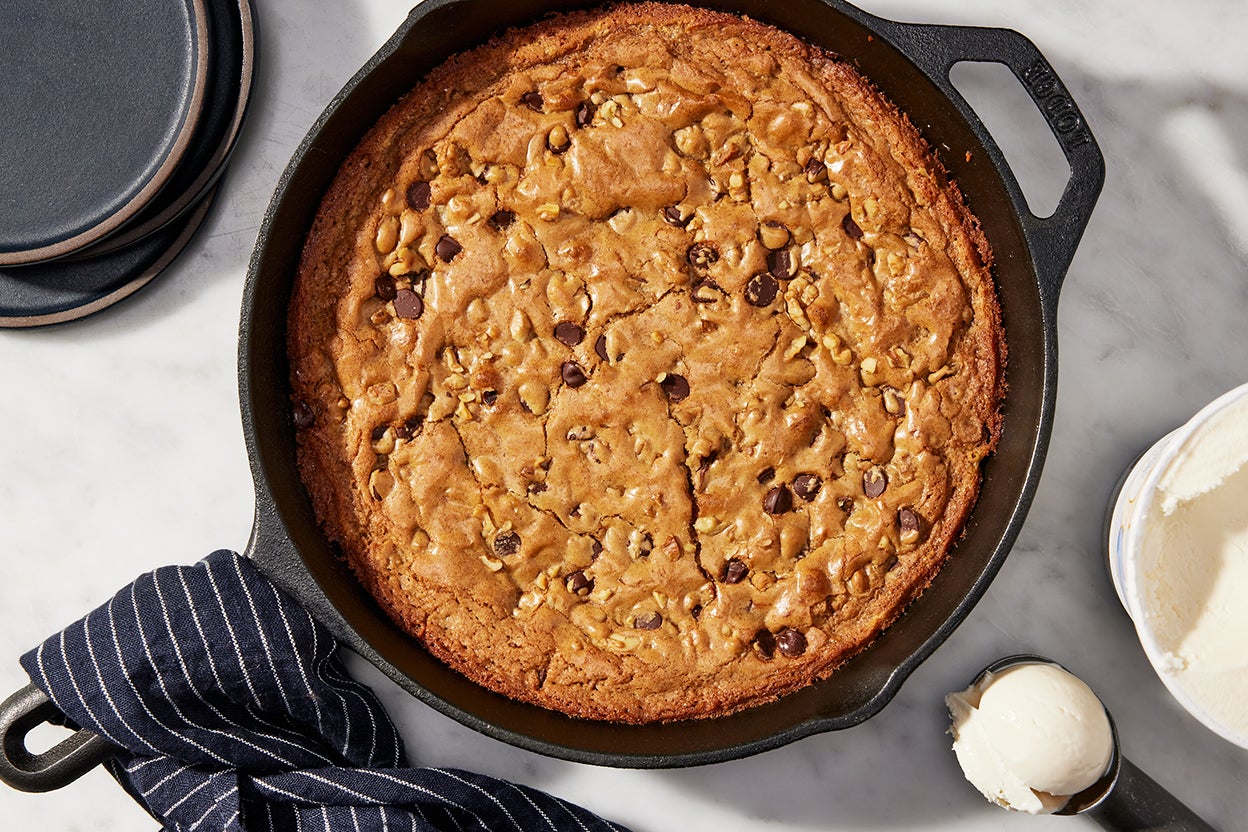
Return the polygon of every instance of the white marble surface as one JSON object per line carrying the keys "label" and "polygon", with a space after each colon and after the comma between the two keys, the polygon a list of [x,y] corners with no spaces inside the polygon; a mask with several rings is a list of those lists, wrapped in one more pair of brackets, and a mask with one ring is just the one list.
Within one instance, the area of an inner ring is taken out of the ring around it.
{"label": "white marble surface", "polygon": [[[351,666],[376,686],[405,732],[415,762],[483,769],[575,799],[638,830],[1093,829],[1088,820],[1018,817],[989,806],[962,780],[950,748],[941,696],[1000,655],[1020,651],[1043,652],[1068,664],[1101,694],[1117,720],[1126,754],[1222,830],[1248,830],[1248,753],[1210,734],[1178,708],[1152,673],[1107,580],[1099,538],[1106,495],[1131,456],[1222,391],[1245,381],[1248,255],[1248,4],[1233,0],[1164,3],[1159,0],[963,0],[862,0],[876,14],[907,20],[1007,26],[1026,33],[1050,59],[1083,109],[1108,159],[1108,185],[1064,286],[1060,311],[1061,379],[1053,443],[1036,501],[1014,553],[977,609],[880,715],[852,730],[815,737],[747,760],[689,770],[645,772],[599,769],[547,759],[481,737],[415,702],[358,660]],[[243,548],[251,523],[251,482],[239,423],[235,382],[236,328],[245,266],[264,207],[287,157],[327,101],[401,21],[405,8],[387,0],[259,0],[263,67],[251,119],[221,199],[203,231],[173,268],[137,296],[90,320],[38,331],[0,331],[0,681],[4,691],[26,683],[17,656],[153,566],[194,561],[216,547]],[[99,770],[56,795],[30,796],[0,788],[0,828],[143,830],[155,825]],[[1041,163],[1047,143],[1024,131],[1029,104],[986,72],[958,76],[981,97],[1003,145],[1021,147],[1020,175],[1051,200],[1064,175],[1060,166]]]}

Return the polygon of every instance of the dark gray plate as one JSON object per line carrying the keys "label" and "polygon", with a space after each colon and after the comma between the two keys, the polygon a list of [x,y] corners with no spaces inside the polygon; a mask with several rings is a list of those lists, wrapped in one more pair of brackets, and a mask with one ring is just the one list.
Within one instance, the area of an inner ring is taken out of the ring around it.
{"label": "dark gray plate", "polygon": [[201,225],[215,196],[214,190],[204,197],[195,209],[178,221],[132,245],[90,260],[61,260],[18,267],[0,266],[0,327],[9,328],[31,327],[74,320],[104,309],[131,295],[163,271],[182,250]]}
{"label": "dark gray plate", "polygon": [[184,158],[201,116],[208,80],[209,25],[204,0],[82,0],[70,4],[35,0],[4,0],[0,5],[0,193],[0,265],[33,263],[68,254],[106,236],[144,208],[157,194]]}
{"label": "dark gray plate", "polygon": [[217,183],[234,149],[249,107],[256,63],[256,33],[251,0],[206,0],[211,37],[208,94],[201,120],[184,159],[157,196],[136,216],[107,238],[71,256],[75,258],[92,257],[132,244],[176,220],[198,203],[204,194]]}

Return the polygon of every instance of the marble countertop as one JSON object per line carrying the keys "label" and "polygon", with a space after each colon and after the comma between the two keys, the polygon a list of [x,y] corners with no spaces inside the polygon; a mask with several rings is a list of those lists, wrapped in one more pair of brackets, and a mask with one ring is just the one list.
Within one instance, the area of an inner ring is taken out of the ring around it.
{"label": "marble countertop", "polygon": [[[1243,362],[1248,334],[1248,54],[1248,5],[1234,0],[1197,0],[1180,5],[1152,0],[963,0],[862,0],[868,11],[896,19],[1010,27],[1029,36],[1052,63],[1085,113],[1107,159],[1107,186],[1063,287],[1060,308],[1060,385],[1052,445],[1034,506],[1011,556],[978,607],[881,714],[853,729],[814,737],[745,760],[686,770],[644,772],[595,768],[544,758],[480,736],[415,701],[358,659],[350,667],[378,690],[406,736],[414,763],[465,767],[511,778],[578,801],[637,830],[781,830],[1094,828],[1087,819],[1017,817],[988,805],[962,778],[951,750],[942,698],[998,656],[1035,651],[1062,661],[1098,691],[1115,716],[1125,754],[1220,829],[1248,831],[1248,753],[1209,733],[1177,706],[1153,673],[1109,584],[1100,539],[1104,508],[1114,482],[1136,453],[1220,393],[1247,380]],[[388,0],[258,0],[262,65],[251,117],[222,194],[202,231],[171,269],[134,297],[94,318],[41,330],[0,332],[0,631],[0,691],[26,684],[17,656],[158,564],[193,562],[215,548],[244,548],[253,519],[251,481],[239,420],[235,376],[237,324],[245,268],[264,208],[292,150],[329,99],[400,23],[406,9]],[[1033,199],[1052,206],[1066,169],[1020,88],[983,65],[959,67],[954,77],[986,118]],[[0,818],[8,829],[152,829],[152,821],[99,770],[55,795],[31,796],[0,788]]]}

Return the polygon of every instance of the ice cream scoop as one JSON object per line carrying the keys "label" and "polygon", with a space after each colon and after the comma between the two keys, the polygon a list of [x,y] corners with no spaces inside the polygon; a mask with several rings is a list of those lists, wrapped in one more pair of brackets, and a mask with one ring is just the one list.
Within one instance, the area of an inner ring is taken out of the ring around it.
{"label": "ice cream scoop", "polygon": [[1114,830],[1164,829],[1203,832],[1213,828],[1119,753],[1117,732],[1109,712],[1090,687],[1052,660],[1036,655],[1015,655],[997,661],[980,673],[968,689],[945,697],[953,720],[954,750],[968,780],[990,800],[1006,808],[1034,813],[1068,815],[1086,813],[1104,828]]}
{"label": "ice cream scoop", "polygon": [[967,777],[988,799],[1004,807],[1033,814],[1059,812],[1077,795],[1095,785],[1110,771],[1116,745],[1113,726],[1101,702],[1086,684],[1054,663],[1025,661],[986,671],[966,690],[945,697],[953,720],[954,751]]}

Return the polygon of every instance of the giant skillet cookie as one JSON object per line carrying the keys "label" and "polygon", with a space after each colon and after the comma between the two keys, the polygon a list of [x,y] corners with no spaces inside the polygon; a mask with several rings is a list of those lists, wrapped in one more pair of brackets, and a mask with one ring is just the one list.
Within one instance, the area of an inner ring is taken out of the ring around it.
{"label": "giant skillet cookie", "polygon": [[870,642],[926,587],[949,554],[979,489],[979,464],[998,441],[1005,352],[986,242],[956,189],[909,122],[848,65],[777,30],[727,14],[649,3],[552,18],[451,59],[398,103],[366,136],[327,192],[305,246],[288,321],[300,469],[322,524],[387,614],[442,660],[491,690],[580,717],[635,722],[711,716],[764,702],[823,677]]}

